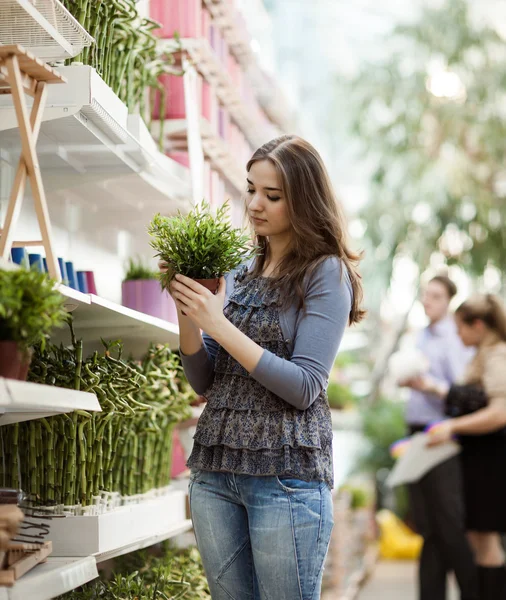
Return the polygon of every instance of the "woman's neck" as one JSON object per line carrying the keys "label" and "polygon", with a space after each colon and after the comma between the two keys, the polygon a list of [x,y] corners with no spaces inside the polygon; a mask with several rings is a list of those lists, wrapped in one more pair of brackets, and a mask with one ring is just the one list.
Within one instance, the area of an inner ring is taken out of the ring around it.
{"label": "woman's neck", "polygon": [[271,274],[281,262],[289,250],[291,240],[289,236],[285,235],[279,236],[271,236],[269,239],[268,249],[269,247],[268,259],[264,266],[264,273]]}

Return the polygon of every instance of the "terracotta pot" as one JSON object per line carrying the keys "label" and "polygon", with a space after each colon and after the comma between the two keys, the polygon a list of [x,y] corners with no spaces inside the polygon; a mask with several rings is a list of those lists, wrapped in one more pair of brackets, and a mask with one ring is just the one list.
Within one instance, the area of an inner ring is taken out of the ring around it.
{"label": "terracotta pot", "polygon": [[212,292],[215,295],[219,287],[220,278],[214,278],[212,279],[195,279],[196,282],[202,285]]}
{"label": "terracotta pot", "polygon": [[[212,279],[195,279],[193,280],[202,285],[209,290],[215,295],[219,287],[220,278],[214,278]],[[185,316],[187,315],[183,312],[181,313]]]}
{"label": "terracotta pot", "polygon": [[30,348],[26,354],[22,353],[22,359],[18,375],[18,379],[23,381],[27,380],[29,370],[33,355],[33,350]]}
{"label": "terracotta pot", "polygon": [[19,349],[18,342],[1,340],[0,343],[0,376],[13,379],[26,380],[32,356],[31,353],[25,354]]}

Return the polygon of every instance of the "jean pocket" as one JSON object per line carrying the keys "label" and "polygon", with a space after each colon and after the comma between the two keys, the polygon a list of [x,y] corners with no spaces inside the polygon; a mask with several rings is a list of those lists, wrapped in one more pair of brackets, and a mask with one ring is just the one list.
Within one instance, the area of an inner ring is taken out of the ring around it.
{"label": "jean pocket", "polygon": [[196,481],[202,472],[202,470],[198,469],[191,469],[189,480],[192,482]]}
{"label": "jean pocket", "polygon": [[275,479],[279,486],[286,492],[292,493],[309,492],[319,491],[321,488],[322,482],[318,480],[307,481],[295,478],[289,478],[276,476]]}

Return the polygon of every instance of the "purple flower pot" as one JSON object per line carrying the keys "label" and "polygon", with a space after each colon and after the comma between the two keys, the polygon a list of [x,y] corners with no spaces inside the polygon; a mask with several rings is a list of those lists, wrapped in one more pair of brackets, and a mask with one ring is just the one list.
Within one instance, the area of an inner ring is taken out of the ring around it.
{"label": "purple flower pot", "polygon": [[177,312],[174,301],[166,291],[162,291],[159,280],[132,280],[122,282],[122,304],[127,307],[173,323],[177,324]]}

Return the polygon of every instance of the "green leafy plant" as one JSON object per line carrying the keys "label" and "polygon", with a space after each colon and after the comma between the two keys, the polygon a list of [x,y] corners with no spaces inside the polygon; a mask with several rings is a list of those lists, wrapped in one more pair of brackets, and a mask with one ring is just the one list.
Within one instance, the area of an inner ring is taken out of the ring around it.
{"label": "green leafy plant", "polygon": [[26,352],[32,345],[39,344],[44,348],[47,339],[52,329],[61,326],[67,319],[67,313],[64,308],[64,296],[54,288],[55,282],[46,274],[34,270],[17,269],[13,270],[0,270],[0,340],[17,342],[21,350]]}
{"label": "green leafy plant", "polygon": [[143,263],[140,259],[135,260],[133,259],[129,259],[127,271],[124,278],[124,281],[142,280],[151,280],[159,278],[159,274],[148,266]]}
{"label": "green leafy plant", "polygon": [[362,458],[360,465],[364,471],[374,473],[383,468],[391,469],[395,461],[390,454],[390,447],[393,443],[406,435],[406,428],[404,414],[404,407],[402,403],[382,399],[363,411],[363,433],[369,443],[369,448]]}
{"label": "green leafy plant", "polygon": [[341,486],[341,491],[349,493],[351,497],[351,507],[354,511],[362,508],[366,508],[372,505],[374,501],[374,497],[370,490],[365,487],[365,486],[354,483],[348,483]]}
{"label": "green leafy plant", "polygon": [[168,264],[168,271],[161,276],[162,287],[167,288],[175,274],[181,274],[196,279],[212,279],[220,277],[233,269],[255,254],[249,236],[239,229],[233,228],[228,219],[229,206],[227,202],[219,208],[215,216],[211,212],[209,205],[204,202],[187,215],[178,214],[174,217],[164,217],[159,214],[155,216],[148,229],[152,238],[151,245],[156,251],[156,255]]}
{"label": "green leafy plant", "polygon": [[336,409],[342,409],[350,406],[354,406],[357,402],[356,398],[349,387],[340,383],[331,381],[328,386],[327,390],[327,394],[330,407]]}

